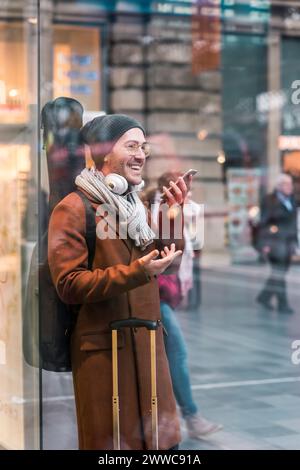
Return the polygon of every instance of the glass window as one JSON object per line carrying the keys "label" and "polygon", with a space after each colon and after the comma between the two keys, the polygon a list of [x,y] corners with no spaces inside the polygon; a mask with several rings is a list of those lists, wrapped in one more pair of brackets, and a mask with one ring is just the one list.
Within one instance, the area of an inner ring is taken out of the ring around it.
{"label": "glass window", "polygon": [[[37,106],[38,100],[37,77],[37,3],[31,2],[30,17],[26,8],[27,1],[21,8],[20,15],[25,20],[16,22],[10,21],[11,13],[8,1],[1,7],[0,42],[0,194],[1,201],[0,208],[0,384],[0,446],[6,449],[39,449],[39,367],[32,367],[32,362],[27,349],[33,335],[38,329],[38,310],[36,310],[35,323],[30,322],[32,310],[27,306],[29,266],[32,265],[31,272],[37,273],[37,258],[31,256],[37,240],[38,212],[38,139]],[[32,287],[31,305],[37,305],[38,282],[35,278]]]}
{"label": "glass window", "polygon": [[[37,16],[38,0],[0,3],[0,393],[0,447],[11,449],[77,449],[101,422],[104,415],[108,430],[98,427],[92,445],[112,446],[110,389],[100,404],[95,377],[84,371],[86,364],[97,364],[103,359],[110,370],[110,339],[98,334],[109,330],[106,314],[94,315],[99,307],[84,301],[73,339],[73,370],[76,384],[78,414],[83,435],[79,445],[72,373],[68,366],[55,373],[39,366],[39,329],[44,323],[46,335],[52,331],[47,322],[39,322],[42,302],[49,304],[48,287],[40,288],[42,266],[49,277],[46,236],[50,214],[58,202],[76,188],[75,179],[85,166],[91,166],[96,146],[83,145],[82,124],[101,114],[126,113],[140,122],[145,129],[152,153],[143,170],[143,202],[150,204],[159,201],[161,188],[189,168],[198,170],[190,185],[185,208],[185,248],[181,264],[166,294],[161,288],[161,314],[169,335],[164,338],[173,386],[185,427],[181,449],[255,449],[300,448],[299,390],[300,336],[298,325],[300,242],[300,67],[298,58],[300,32],[300,8],[295,1],[272,0],[111,0],[63,0],[40,2],[40,25]],[[121,434],[131,406],[139,404],[132,415],[138,416],[145,404],[145,417],[149,411],[142,392],[139,401],[128,395],[128,384],[146,384],[142,359],[133,355],[140,350],[127,335],[125,352],[129,351],[136,367],[129,367],[120,381]],[[111,254],[97,239],[97,248],[107,256],[106,265],[118,261],[118,239]],[[110,315],[121,302],[117,294],[99,305]],[[142,416],[132,434],[142,442],[148,430]],[[127,298],[132,311],[140,315],[135,303],[138,290]],[[83,266],[80,260],[69,275],[72,283]],[[220,432],[208,443],[202,435],[220,431],[223,425],[225,433]],[[154,290],[142,299],[143,303],[159,298]],[[75,236],[65,243],[74,246],[83,238]],[[164,417],[158,398],[159,417]],[[132,436],[122,436],[128,445]],[[85,319],[92,321],[85,330]],[[133,173],[140,170],[129,164]],[[102,380],[111,380],[108,372]],[[40,139],[40,122],[44,132]]]}

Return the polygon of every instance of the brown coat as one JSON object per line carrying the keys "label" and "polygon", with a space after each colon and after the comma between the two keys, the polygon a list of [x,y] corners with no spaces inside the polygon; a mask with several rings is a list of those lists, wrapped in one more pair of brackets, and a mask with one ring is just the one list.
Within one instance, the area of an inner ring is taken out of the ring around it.
{"label": "brown coat", "polygon": [[[130,240],[96,238],[96,246],[92,272],[87,269],[87,249],[85,239],[84,207],[80,198],[76,193],[71,193],[58,204],[52,213],[49,229],[49,262],[52,276],[58,292],[64,302],[72,304],[82,304],[72,338],[72,360],[80,449],[90,449],[107,450],[113,448],[112,431],[112,384],[111,335],[109,324],[112,320],[123,319],[131,316],[154,320],[160,319],[160,307],[157,283],[156,278],[149,278],[138,259],[156,247],[154,243],[143,252]],[[121,449],[151,449],[150,355],[149,332],[141,327],[136,332],[126,329],[120,331],[118,340],[120,416]],[[159,449],[168,449],[180,442],[180,429],[164,345],[162,328],[157,329],[157,383],[159,434]],[[98,204],[89,197],[95,212]],[[182,248],[182,241],[176,244]],[[100,219],[96,215],[96,225]]]}

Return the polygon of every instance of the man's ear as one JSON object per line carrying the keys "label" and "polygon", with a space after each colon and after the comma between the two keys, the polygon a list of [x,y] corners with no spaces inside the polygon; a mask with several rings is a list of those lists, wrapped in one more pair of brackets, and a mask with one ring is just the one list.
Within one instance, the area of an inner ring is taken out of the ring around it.
{"label": "man's ear", "polygon": [[103,164],[110,164],[111,160],[112,157],[111,152],[106,154],[105,155],[102,161],[103,161]]}
{"label": "man's ear", "polygon": [[90,146],[86,144],[84,144],[84,148],[85,162],[86,168],[91,168],[95,166],[95,163],[92,157],[91,152]]}

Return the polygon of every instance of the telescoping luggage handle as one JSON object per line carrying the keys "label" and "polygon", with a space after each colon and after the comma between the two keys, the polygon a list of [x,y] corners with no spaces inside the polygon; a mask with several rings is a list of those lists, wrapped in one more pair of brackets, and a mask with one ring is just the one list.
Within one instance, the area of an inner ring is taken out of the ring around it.
{"label": "telescoping luggage handle", "polygon": [[139,328],[146,327],[150,332],[151,362],[151,410],[152,432],[152,447],[154,450],[158,450],[158,422],[157,399],[156,374],[156,339],[155,332],[160,324],[160,321],[145,320],[133,317],[127,319],[114,321],[109,324],[112,331],[112,360],[113,382],[113,395],[112,399],[113,415],[113,440],[114,450],[120,450],[120,435],[119,412],[118,378],[117,331],[122,328]]}

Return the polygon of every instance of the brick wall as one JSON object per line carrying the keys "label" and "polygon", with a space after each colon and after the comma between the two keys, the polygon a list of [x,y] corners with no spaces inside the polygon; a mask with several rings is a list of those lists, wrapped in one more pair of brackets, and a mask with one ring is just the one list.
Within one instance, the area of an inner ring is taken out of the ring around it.
{"label": "brick wall", "polygon": [[[147,164],[146,174],[149,184],[155,184],[157,178],[165,171],[173,168],[184,171],[189,168],[194,168],[199,171],[193,186],[193,196],[196,201],[204,203],[208,214],[205,232],[205,248],[216,250],[224,248],[224,217],[212,215],[226,210],[221,166],[217,161],[218,153],[221,149],[221,71],[206,72],[196,75],[192,74],[191,22],[189,18],[180,20],[154,17],[142,25],[139,19],[134,20],[120,16],[111,27],[110,38],[109,98],[110,112],[124,112],[136,117],[145,125],[148,134],[153,141],[153,155]],[[196,137],[200,129],[205,129],[208,133],[208,137],[201,141]]]}

